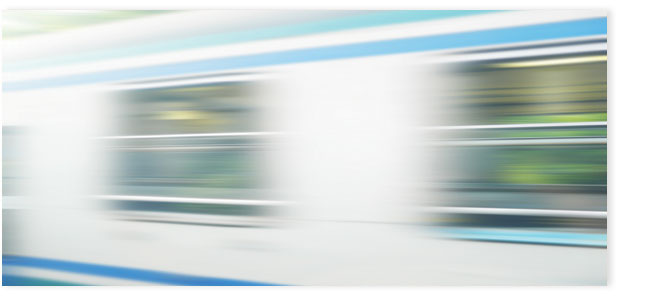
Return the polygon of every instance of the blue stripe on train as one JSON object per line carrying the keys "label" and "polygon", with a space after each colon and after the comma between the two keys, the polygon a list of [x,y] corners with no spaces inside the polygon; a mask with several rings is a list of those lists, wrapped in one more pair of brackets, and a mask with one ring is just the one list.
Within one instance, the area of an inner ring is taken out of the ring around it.
{"label": "blue stripe on train", "polygon": [[437,228],[436,232],[442,235],[446,238],[457,239],[487,241],[542,244],[553,245],[567,245],[578,246],[607,247],[607,234],[601,234],[576,233],[568,232],[557,232],[539,231],[517,230],[496,229],[484,228],[456,228],[448,227],[446,228]]}
{"label": "blue stripe on train", "polygon": [[85,286],[84,284],[67,282],[39,278],[20,276],[6,273],[2,273],[2,285],[5,286]]}
{"label": "blue stripe on train", "polygon": [[314,34],[395,24],[469,16],[503,11],[483,10],[408,10],[406,11],[379,11],[344,17],[325,19],[310,22],[258,28],[242,31],[233,31],[210,35],[194,36],[183,39],[171,40],[153,43],[136,45],[120,48],[114,48],[43,59],[14,63],[3,64],[3,71],[17,71],[42,67],[62,66],[71,63],[78,63],[141,55],[154,54],[171,51],[184,50],[209,46],[215,46],[271,39],[283,38]]}
{"label": "blue stripe on train", "polygon": [[222,71],[246,68],[318,61],[416,52],[449,49],[494,45],[599,35],[605,35],[607,31],[607,18],[595,18],[590,19],[487,30],[460,33],[408,38],[312,48],[232,57],[219,58],[144,67],[105,71],[94,73],[79,74],[60,77],[2,83],[4,91],[17,91],[44,88],[151,78],[166,76],[194,74],[205,72]]}
{"label": "blue stripe on train", "polygon": [[107,277],[166,284],[171,285],[198,286],[277,286],[277,284],[231,279],[195,276],[151,270],[131,268],[79,262],[31,257],[8,255],[3,255],[2,263],[3,267],[12,266],[27,267],[93,275]]}

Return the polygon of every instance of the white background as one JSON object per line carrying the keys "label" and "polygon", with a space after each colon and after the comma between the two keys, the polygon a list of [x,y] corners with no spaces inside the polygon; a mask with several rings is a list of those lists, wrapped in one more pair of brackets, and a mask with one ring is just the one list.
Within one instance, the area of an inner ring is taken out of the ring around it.
{"label": "white background", "polygon": [[599,1],[565,0],[542,2],[540,7],[535,1],[504,0],[500,1],[456,1],[452,2],[417,0],[383,0],[373,1],[351,0],[319,1],[295,0],[249,0],[224,2],[199,0],[177,1],[153,1],[117,0],[110,2],[78,0],[10,0],[3,2],[2,8],[63,9],[171,9],[226,8],[249,9],[255,8],[298,9],[560,9],[566,8],[591,9],[604,8],[608,10],[609,120],[609,221],[608,232],[609,268],[608,287],[514,287],[360,288],[199,288],[176,287],[156,288],[31,288],[3,287],[0,294],[38,296],[115,296],[128,294],[146,296],[180,296],[186,294],[221,296],[269,295],[274,296],[337,296],[341,295],[388,296],[422,295],[433,296],[580,296],[664,296],[666,256],[662,246],[665,223],[666,196],[663,189],[666,165],[664,151],[664,93],[661,88],[664,84],[664,6],[661,1]]}

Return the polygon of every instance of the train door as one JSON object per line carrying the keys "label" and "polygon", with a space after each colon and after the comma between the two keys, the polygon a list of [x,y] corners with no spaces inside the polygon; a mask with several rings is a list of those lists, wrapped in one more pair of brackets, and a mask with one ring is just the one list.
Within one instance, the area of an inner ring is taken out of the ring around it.
{"label": "train door", "polygon": [[364,284],[395,283],[411,274],[410,268],[401,270],[396,267],[415,267],[413,251],[426,246],[420,241],[410,241],[416,235],[405,223],[413,221],[411,205],[421,197],[415,185],[421,178],[421,163],[416,128],[421,118],[423,74],[414,63],[400,56],[315,63],[291,67],[283,72],[268,88],[280,106],[273,121],[278,129],[287,133],[287,140],[279,150],[279,183],[284,194],[292,198],[290,240],[286,244],[295,257],[290,269],[299,269],[301,282],[320,284],[335,283]]}
{"label": "train door", "polygon": [[282,163],[281,181],[298,201],[300,206],[297,216],[306,219],[369,222],[398,222],[406,219],[403,207],[409,203],[408,197],[412,192],[409,183],[418,179],[414,134],[412,129],[418,120],[419,97],[418,88],[419,79],[415,72],[410,73],[408,65],[403,59],[390,57],[316,63],[290,68],[274,83],[272,94],[281,101],[275,124],[292,136],[280,159]]}

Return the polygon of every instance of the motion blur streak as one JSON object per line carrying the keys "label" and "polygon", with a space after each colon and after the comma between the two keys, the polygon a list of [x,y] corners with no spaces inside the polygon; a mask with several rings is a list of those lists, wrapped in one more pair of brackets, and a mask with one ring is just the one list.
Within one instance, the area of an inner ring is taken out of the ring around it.
{"label": "motion blur streak", "polygon": [[607,90],[606,15],[601,11],[24,11],[3,12],[3,285],[178,285],[247,286],[262,285],[606,285]]}

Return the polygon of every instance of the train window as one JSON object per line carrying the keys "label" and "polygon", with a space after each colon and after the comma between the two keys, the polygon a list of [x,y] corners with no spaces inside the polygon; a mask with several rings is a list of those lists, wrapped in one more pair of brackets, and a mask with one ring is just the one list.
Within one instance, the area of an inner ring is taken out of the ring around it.
{"label": "train window", "polygon": [[239,132],[257,131],[262,129],[258,126],[257,113],[257,103],[252,95],[252,89],[249,82],[241,82],[239,83],[221,83],[205,85],[149,89],[130,91],[121,99],[124,103],[122,109],[123,122],[122,133],[126,135],[196,133]]}
{"label": "train window", "polygon": [[446,89],[447,109],[440,109],[439,125],[467,125],[571,122],[606,121],[606,68],[605,53],[596,53],[591,55],[581,55],[534,58],[530,59],[477,62],[473,63],[464,63],[453,67],[453,71],[446,71],[447,79],[455,81]]}
{"label": "train window", "polygon": [[[113,209],[134,219],[149,214],[152,222],[157,213],[160,221],[172,221],[170,214],[180,214],[177,221],[187,223],[197,222],[212,223],[205,217],[220,223],[219,217],[254,217],[270,216],[278,203],[269,199],[264,167],[268,140],[259,130],[263,110],[251,93],[251,82],[238,82],[125,91],[120,97],[119,116],[123,135],[107,138],[107,146],[111,151],[113,170],[111,182],[104,195]],[[183,219],[184,214],[197,216]]]}
{"label": "train window", "polygon": [[26,128],[15,126],[2,126],[2,136],[3,140],[2,147],[2,173],[3,171],[2,181],[3,197],[12,196],[17,196],[21,195],[21,184],[25,177],[22,169],[26,167],[25,151],[26,151],[24,142],[27,134]]}
{"label": "train window", "polygon": [[[606,69],[605,52],[495,61],[464,63],[448,67],[446,78],[450,80],[443,99],[446,107],[439,110],[435,120],[436,126],[430,127],[433,154],[441,157],[433,172],[433,189],[438,195],[429,208],[433,213],[431,220],[434,225],[451,227],[453,238],[488,240],[510,240],[570,244],[587,244],[605,246],[606,220]],[[531,233],[519,240],[496,230],[537,231],[546,233]]]}
{"label": "train window", "polygon": [[151,146],[117,147],[118,155],[119,173],[116,177],[118,186],[116,193],[126,195],[135,194],[153,196],[204,197],[218,196],[227,197],[252,198],[257,195],[248,191],[258,187],[262,184],[260,180],[261,171],[257,159],[257,151],[238,148],[223,148],[218,146],[202,147],[167,147],[170,151],[164,151],[165,147],[152,144]]}

